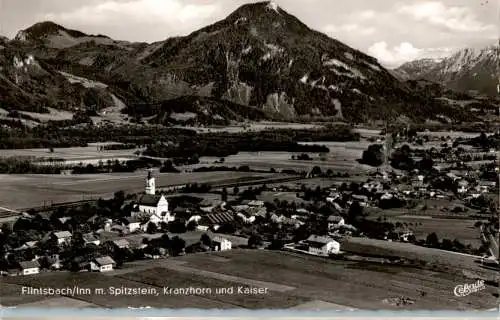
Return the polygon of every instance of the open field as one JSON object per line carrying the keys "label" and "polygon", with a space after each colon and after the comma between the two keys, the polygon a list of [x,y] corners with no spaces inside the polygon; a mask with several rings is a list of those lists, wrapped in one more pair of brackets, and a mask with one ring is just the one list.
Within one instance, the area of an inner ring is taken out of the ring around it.
{"label": "open field", "polygon": [[[206,293],[200,295],[204,298],[231,305],[237,308],[246,308],[253,309],[262,308],[271,309],[292,307],[298,304],[308,301],[308,299],[293,296],[274,288],[272,283],[268,284],[262,284],[235,277],[223,280],[223,274],[220,278],[215,274],[211,274],[207,275],[202,272],[195,273],[190,271],[198,271],[198,269],[191,270],[182,266],[165,268],[157,268],[141,272],[125,274],[119,277],[129,280],[132,280],[159,287],[180,288],[191,287],[208,289]],[[258,288],[268,288],[267,293],[251,295],[238,294],[238,286],[245,287],[252,286]],[[217,288],[233,288],[234,293],[216,293]]]}
{"label": "open field", "polygon": [[17,306],[19,308],[69,308],[73,309],[86,308],[91,308],[98,307],[94,305],[94,304],[79,300],[66,297],[56,297],[52,298],[48,298],[40,301],[29,303],[22,304]]}
{"label": "open field", "polygon": [[308,144],[323,145],[327,146],[330,150],[329,154],[322,155],[315,153],[308,153],[313,160],[292,160],[292,155],[301,153],[277,152],[268,151],[264,152],[239,152],[238,154],[225,157],[224,164],[213,164],[220,158],[210,157],[201,157],[200,164],[182,167],[191,169],[193,168],[216,165],[223,166],[238,166],[247,165],[254,169],[264,169],[268,170],[271,168],[293,170],[309,170],[316,166],[318,166],[325,170],[331,169],[335,172],[342,172],[359,173],[373,171],[372,167],[358,163],[357,160],[361,158],[364,150],[371,144],[363,140],[358,142],[325,142],[303,143]]}
{"label": "open field", "polygon": [[61,110],[57,110],[52,108],[47,108],[49,111],[49,113],[37,113],[33,112],[19,111],[23,114],[30,116],[43,122],[52,121],[71,120],[73,117],[73,113],[68,111]]}
{"label": "open field", "polygon": [[[0,175],[0,207],[15,209],[34,207],[45,204],[83,200],[92,198],[96,199],[100,197],[111,197],[116,191],[121,190],[128,192],[140,192],[144,188],[146,172],[136,172],[134,173],[92,174],[84,175],[34,175],[30,174],[14,175]],[[280,174],[275,174],[235,172],[202,172],[198,173],[160,173],[156,174],[157,189],[163,186],[192,183],[206,183],[247,178],[251,179],[259,177],[265,178],[276,177]]]}
{"label": "open field", "polygon": [[[284,284],[298,288],[290,294],[307,297],[313,300],[321,300],[355,308],[372,309],[393,309],[397,307],[384,304],[382,300],[390,297],[407,296],[415,300],[415,304],[407,307],[414,309],[467,309],[471,308],[486,309],[494,307],[496,301],[492,294],[496,291],[494,287],[490,287],[480,293],[463,298],[458,298],[453,295],[453,288],[458,284],[471,281],[460,274],[431,272],[418,269],[330,260],[326,259],[281,252],[235,250],[231,252],[218,253],[210,255],[190,255],[180,258],[189,263],[188,265],[198,269],[244,277],[251,277],[256,280]],[[226,258],[226,261],[214,261],[213,255]],[[422,291],[426,292],[425,297],[420,296]]]}
{"label": "open field", "polygon": [[2,157],[9,157],[20,156],[42,158],[40,157],[49,158],[61,158],[67,160],[78,161],[83,161],[89,159],[95,160],[96,159],[102,159],[106,163],[107,159],[137,158],[133,153],[136,149],[124,150],[107,150],[99,151],[98,147],[106,145],[111,143],[95,143],[85,147],[58,148],[54,148],[54,152],[50,152],[48,148],[26,149],[12,149],[2,150]]}
{"label": "open field", "polygon": [[[453,290],[456,285],[474,282],[458,273],[443,273],[407,267],[340,261],[290,253],[261,250],[235,250],[226,252],[193,254],[181,257],[162,260],[135,262],[143,267],[126,273],[108,274],[71,273],[65,272],[40,274],[36,276],[14,277],[4,278],[10,289],[7,293],[2,289],[2,300],[6,306],[27,303],[29,298],[12,289],[14,284],[36,287],[52,287],[59,288],[76,285],[82,288],[102,288],[106,290],[110,287],[148,288],[155,289],[158,295],[154,293],[140,296],[84,295],[75,296],[76,299],[102,307],[144,306],[181,308],[192,307],[203,308],[292,308],[301,309],[316,308],[320,300],[329,309],[342,309],[355,308],[375,310],[386,309],[425,309],[429,310],[444,309],[461,310],[490,309],[498,305],[495,296],[496,288],[487,284],[486,289],[464,297],[454,297]],[[267,293],[249,296],[233,294],[213,294],[216,289],[252,285],[269,289]],[[196,295],[164,295],[161,287],[180,288],[212,288],[212,292],[200,292]],[[414,304],[400,307],[384,303],[384,299],[403,296],[416,300]]]}
{"label": "open field", "polygon": [[[453,131],[427,131],[423,132],[418,132],[417,135],[422,136],[437,137],[437,138],[446,137],[450,136],[452,139],[461,138],[472,138],[477,137],[482,133],[478,132],[473,132]],[[490,135],[494,133],[492,133],[487,133],[487,135]]]}
{"label": "open field", "polygon": [[465,245],[470,244],[475,248],[478,248],[481,244],[479,228],[473,227],[476,220],[454,219],[443,219],[431,218],[431,219],[408,216],[401,216],[387,219],[388,222],[396,223],[397,222],[410,224],[409,228],[412,230],[417,239],[425,239],[429,233],[435,232],[440,240],[445,239],[453,240],[456,239]]}
{"label": "open field", "polygon": [[423,247],[407,243],[395,242],[365,238],[352,237],[342,243],[342,250],[358,254],[399,257],[411,260],[421,261],[427,265],[433,265],[437,267],[441,270],[445,269],[452,274],[459,274],[463,275],[472,273],[476,275],[492,281],[498,281],[500,278],[496,271],[484,268],[477,261],[478,257],[465,254]]}

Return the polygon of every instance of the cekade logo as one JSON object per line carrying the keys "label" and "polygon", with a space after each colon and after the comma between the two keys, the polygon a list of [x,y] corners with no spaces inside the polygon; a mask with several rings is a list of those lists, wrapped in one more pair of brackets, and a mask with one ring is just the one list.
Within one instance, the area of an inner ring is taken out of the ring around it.
{"label": "cekade logo", "polygon": [[473,293],[486,289],[484,282],[486,282],[483,280],[479,280],[472,284],[468,284],[458,285],[454,288],[454,292],[455,296],[460,297],[464,297]]}

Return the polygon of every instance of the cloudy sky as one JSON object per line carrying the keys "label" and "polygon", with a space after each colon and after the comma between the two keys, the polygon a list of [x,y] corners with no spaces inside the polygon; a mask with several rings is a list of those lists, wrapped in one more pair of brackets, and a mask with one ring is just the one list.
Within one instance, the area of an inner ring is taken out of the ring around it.
{"label": "cloudy sky", "polygon": [[[311,27],[378,58],[380,62],[390,67],[398,65],[406,61],[424,57],[441,57],[463,47],[479,47],[494,44],[499,34],[499,0],[306,0],[275,0],[283,9],[296,16]],[[0,0],[0,33],[11,38],[20,30],[40,21],[50,20],[71,28],[88,33],[103,34],[122,40],[155,42],[171,36],[185,35],[203,26],[224,18],[242,4],[253,1],[246,0]]]}

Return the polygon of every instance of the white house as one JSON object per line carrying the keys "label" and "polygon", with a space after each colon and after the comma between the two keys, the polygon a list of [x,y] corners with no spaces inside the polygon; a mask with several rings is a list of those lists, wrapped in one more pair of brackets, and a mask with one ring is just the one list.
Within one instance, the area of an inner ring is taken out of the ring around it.
{"label": "white house", "polygon": [[343,217],[335,215],[332,215],[327,218],[328,228],[328,229],[332,229],[336,227],[341,226],[345,224],[345,221]]}
{"label": "white house", "polygon": [[232,242],[220,236],[215,236],[212,240],[212,247],[213,247],[215,251],[224,251],[231,250],[232,246]]}
{"label": "white house", "polygon": [[91,261],[90,265],[91,271],[96,271],[103,272],[112,271],[114,266],[115,265],[116,265],[115,261],[110,257],[108,256],[104,256],[106,257],[95,258],[95,259]]}
{"label": "white house", "polygon": [[459,193],[466,193],[468,190],[469,183],[465,180],[461,180],[458,182],[458,186],[457,191]]}
{"label": "white house", "polygon": [[38,261],[34,260],[36,261],[25,261],[19,262],[19,266],[21,271],[20,274],[23,275],[27,275],[38,274],[39,272],[40,265],[39,265]]}
{"label": "white house", "polygon": [[54,238],[57,240],[58,245],[69,243],[71,240],[72,234],[68,231],[59,231],[61,232],[57,232],[53,233]]}
{"label": "white house", "polygon": [[127,219],[126,217],[127,223],[127,231],[130,233],[135,232],[135,231],[140,229],[141,225],[141,221],[137,218],[139,217],[128,217]]}
{"label": "white house", "polygon": [[339,253],[340,249],[340,244],[336,241],[329,237],[321,236],[311,235],[305,242],[308,246],[309,253],[322,256],[328,256],[331,254],[335,254]]}

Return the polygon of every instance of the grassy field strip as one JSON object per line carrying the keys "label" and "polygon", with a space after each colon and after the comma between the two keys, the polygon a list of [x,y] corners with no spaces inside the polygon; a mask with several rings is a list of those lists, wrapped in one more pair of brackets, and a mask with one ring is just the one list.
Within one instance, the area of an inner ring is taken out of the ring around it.
{"label": "grassy field strip", "polygon": [[40,301],[28,303],[20,304],[16,306],[19,308],[78,308],[86,308],[99,307],[96,305],[83,300],[75,299],[71,298],[63,296],[64,297],[54,297]]}
{"label": "grassy field strip", "polygon": [[[270,309],[291,307],[310,301],[308,299],[291,294],[274,291],[269,290],[267,293],[255,295],[240,294],[235,287],[233,282],[213,278],[195,274],[181,272],[165,268],[156,268],[147,271],[127,274],[123,278],[141,282],[146,284],[160,287],[177,288],[185,288],[189,287],[210,289],[210,292],[202,292],[195,294],[195,296],[228,304],[239,307],[248,308],[272,308]],[[234,288],[232,293],[216,291],[221,288]]]}
{"label": "grassy field strip", "polygon": [[112,181],[128,179],[133,178],[137,178],[144,177],[144,173],[140,175],[130,175],[121,177],[117,177],[109,178],[111,177],[94,179],[89,180],[77,181],[54,182],[53,181],[52,185],[61,185],[59,186],[70,185],[81,184],[90,183],[101,182]]}
{"label": "grassy field strip", "polygon": [[296,307],[289,308],[289,310],[325,310],[346,311],[353,311],[358,310],[358,309],[342,305],[320,300],[316,300],[308,302],[307,302],[303,304],[295,306]]}
{"label": "grassy field strip", "polygon": [[184,261],[175,260],[167,259],[163,259],[159,260],[148,260],[133,262],[127,265],[127,268],[123,269],[116,269],[109,272],[103,273],[103,275],[108,276],[120,276],[141,271],[146,271],[157,268],[164,268],[168,265],[180,266],[187,263]]}
{"label": "grassy field strip", "polygon": [[208,277],[220,280],[244,284],[251,286],[259,287],[263,288],[267,288],[272,291],[283,292],[291,291],[296,289],[295,287],[278,284],[269,282],[254,280],[246,278],[236,276],[232,276],[224,274],[209,271],[201,270],[196,268],[188,267],[177,265],[171,265],[165,267],[176,271],[194,274]]}

